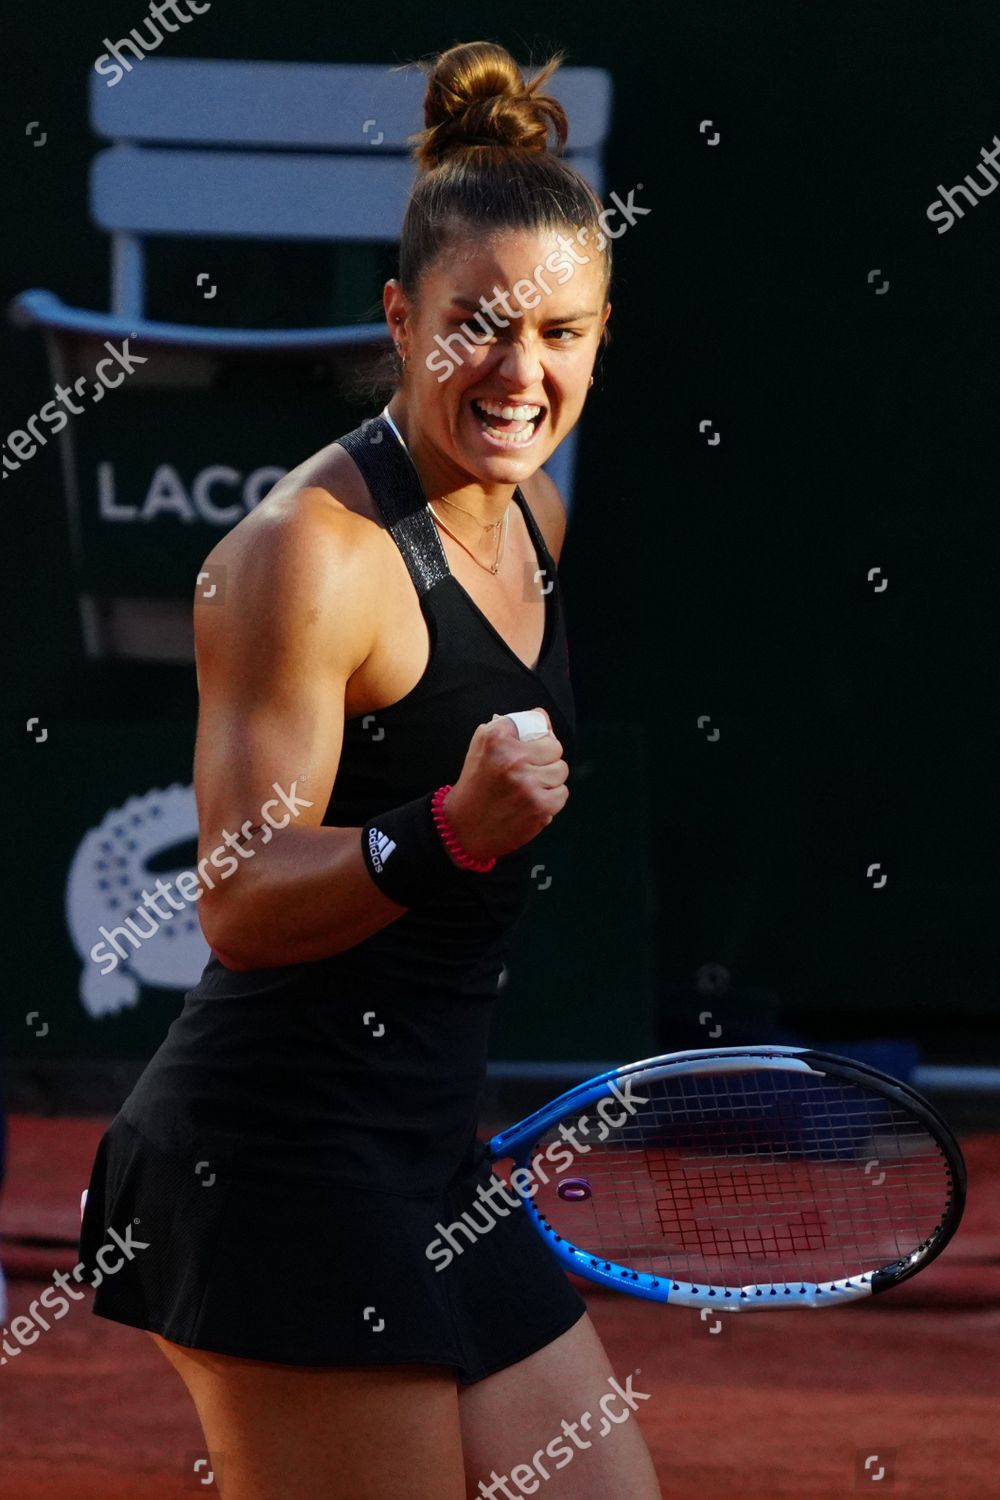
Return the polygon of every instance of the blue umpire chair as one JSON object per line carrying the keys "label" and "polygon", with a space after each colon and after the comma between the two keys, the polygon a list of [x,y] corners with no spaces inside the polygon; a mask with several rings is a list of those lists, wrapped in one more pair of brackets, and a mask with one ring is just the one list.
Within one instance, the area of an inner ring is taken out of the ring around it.
{"label": "blue umpire chair", "polygon": [[[390,345],[384,321],[322,327],[250,329],[152,320],[147,314],[147,240],[156,236],[396,244],[414,173],[406,138],[421,127],[424,74],[417,67],[146,58],[114,87],[94,71],[90,76],[90,119],[95,132],[109,142],[91,162],[89,203],[92,221],[111,236],[110,311],[69,308],[51,290],[26,290],[10,306],[14,321],[43,330],[54,382],[66,386],[92,369],[107,347],[125,343],[147,363],[130,378],[127,389],[204,391],[227,360],[375,352]],[[128,403],[117,397],[95,428],[110,448],[81,466],[78,445],[97,441],[69,421],[59,434],[87,655],[186,661],[192,656],[190,609],[194,567],[223,529],[240,517],[233,488],[242,481],[244,506],[255,504],[290,465],[251,456],[240,468],[211,454],[185,496],[172,465],[159,463],[143,509],[123,504],[116,483],[115,454],[124,469],[139,449],[161,458],[179,427],[207,426],[203,407],[177,412],[149,401],[143,422],[130,415],[109,439],[105,420],[114,404],[124,411]],[[611,77],[601,68],[565,68],[548,85],[572,121],[568,157],[601,195],[603,188],[602,154],[610,120]],[[545,465],[571,509],[577,433],[573,432]]]}

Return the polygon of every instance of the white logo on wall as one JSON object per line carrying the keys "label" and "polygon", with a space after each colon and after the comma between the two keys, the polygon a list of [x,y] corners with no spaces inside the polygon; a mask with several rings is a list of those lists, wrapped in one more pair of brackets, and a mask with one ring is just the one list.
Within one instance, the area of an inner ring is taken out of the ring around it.
{"label": "white logo on wall", "polygon": [[171,514],[187,523],[202,521],[215,526],[233,525],[255,507],[289,470],[276,466],[260,467],[244,477],[240,470],[224,465],[211,465],[195,474],[188,489],[175,466],[163,462],[155,470],[141,504],[124,503],[118,498],[116,473],[113,463],[104,460],[96,465],[98,512],[101,520],[115,522],[148,522],[163,514]]}
{"label": "white logo on wall", "polygon": [[[93,1019],[136,1006],[141,984],[186,990],[196,984],[210,955],[194,906],[175,913],[150,934],[151,916],[143,909],[143,891],[155,888],[156,881],[173,882],[183,867],[151,873],[148,863],[170,848],[197,840],[197,811],[193,786],[172,785],[165,790],[153,789],[108,812],[99,826],[86,832],[69,867],[65,901],[68,930],[82,964],[79,988],[80,1001]],[[129,939],[128,957],[110,972],[102,973],[89,956],[100,926],[114,930],[129,919],[135,922],[145,918],[144,940],[133,949]]]}

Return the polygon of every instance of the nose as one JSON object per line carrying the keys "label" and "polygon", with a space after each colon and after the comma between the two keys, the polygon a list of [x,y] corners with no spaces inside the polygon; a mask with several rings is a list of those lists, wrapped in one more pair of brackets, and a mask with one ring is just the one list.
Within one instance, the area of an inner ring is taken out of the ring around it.
{"label": "nose", "polygon": [[541,382],[543,375],[543,367],[537,343],[533,339],[527,342],[523,340],[511,340],[505,346],[500,368],[503,376],[516,391],[526,391],[536,384]]}

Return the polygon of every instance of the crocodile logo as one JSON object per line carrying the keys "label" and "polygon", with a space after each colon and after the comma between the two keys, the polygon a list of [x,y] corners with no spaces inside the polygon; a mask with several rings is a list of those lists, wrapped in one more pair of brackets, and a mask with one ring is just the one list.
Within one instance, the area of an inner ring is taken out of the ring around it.
{"label": "crocodile logo", "polygon": [[[152,891],[158,875],[148,869],[149,862],[174,846],[197,839],[197,812],[193,786],[176,784],[129,798],[122,807],[109,810],[99,826],[85,833],[70,865],[65,895],[66,919],[70,937],[83,965],[79,985],[79,999],[92,1019],[114,1014],[137,1005],[141,984],[185,990],[196,984],[210,955],[193,903],[174,913],[150,937],[149,916],[143,904],[143,890]],[[118,934],[127,955],[111,972],[102,973],[90,956],[102,925],[113,931],[122,928],[133,917],[141,940],[135,947],[126,930]],[[173,882],[183,867],[158,872],[164,882]]]}

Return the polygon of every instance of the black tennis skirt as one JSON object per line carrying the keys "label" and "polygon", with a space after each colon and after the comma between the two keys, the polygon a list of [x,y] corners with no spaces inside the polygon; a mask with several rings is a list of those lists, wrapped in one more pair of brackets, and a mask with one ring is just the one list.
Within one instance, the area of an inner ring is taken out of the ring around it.
{"label": "black tennis skirt", "polygon": [[80,1262],[94,1288],[93,1314],[160,1335],[181,1345],[222,1354],[303,1366],[440,1365],[454,1367],[461,1384],[470,1384],[531,1355],[574,1325],[586,1309],[582,1298],[531,1226],[523,1207],[494,1211],[475,1192],[493,1180],[485,1144],[474,1140],[452,1185],[441,1194],[409,1197],[341,1183],[293,1180],[165,1154],[119,1112],[98,1144],[80,1234]]}

